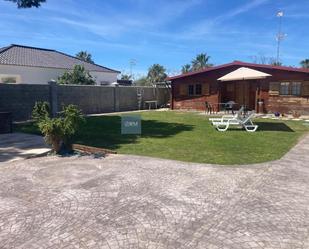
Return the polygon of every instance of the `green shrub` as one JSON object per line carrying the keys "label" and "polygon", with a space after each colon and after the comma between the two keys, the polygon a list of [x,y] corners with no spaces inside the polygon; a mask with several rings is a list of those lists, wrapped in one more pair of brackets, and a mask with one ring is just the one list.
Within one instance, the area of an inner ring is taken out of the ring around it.
{"label": "green shrub", "polygon": [[78,128],[80,127],[81,123],[85,122],[85,120],[83,116],[81,111],[74,105],[71,104],[63,108],[63,111],[61,112],[63,127],[62,125],[63,136],[62,140],[67,150],[71,150],[72,140],[77,132],[78,132]]}
{"label": "green shrub", "polygon": [[32,116],[33,120],[37,123],[41,120],[43,120],[50,117],[51,115],[49,104],[48,102],[42,102],[38,101],[40,102],[36,102],[32,112]]}
{"label": "green shrub", "polygon": [[64,106],[62,112],[60,112],[59,117],[51,118],[49,110],[46,105],[37,103],[33,111],[33,117],[37,124],[41,132],[44,136],[46,143],[50,144],[55,152],[59,153],[63,144],[69,152],[72,148],[72,143],[74,136],[78,131],[80,125],[84,120],[83,116],[80,110],[76,106],[72,105]]}
{"label": "green shrub", "polygon": [[60,118],[52,118],[46,117],[48,118],[43,119],[38,122],[38,126],[40,130],[44,136],[46,143],[51,145],[54,151],[57,153],[61,150],[62,140],[64,136],[63,131],[63,120]]}
{"label": "green shrub", "polygon": [[96,83],[95,81],[88,71],[81,65],[75,65],[73,69],[73,71],[68,71],[58,78],[58,83],[61,84],[66,84],[85,85],[93,85]]}

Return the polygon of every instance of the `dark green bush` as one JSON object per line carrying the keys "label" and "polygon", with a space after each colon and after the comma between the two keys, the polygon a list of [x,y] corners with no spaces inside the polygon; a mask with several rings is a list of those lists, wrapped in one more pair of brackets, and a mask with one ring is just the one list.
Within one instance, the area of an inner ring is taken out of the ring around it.
{"label": "dark green bush", "polygon": [[68,152],[72,149],[72,141],[74,136],[77,132],[79,127],[84,120],[82,113],[75,105],[64,106],[58,117],[54,118],[50,118],[49,106],[43,103],[37,103],[33,111],[33,118],[36,122],[40,130],[44,136],[46,143],[50,144],[55,152],[59,153],[60,151],[63,144]]}
{"label": "dark green bush", "polygon": [[50,117],[51,115],[49,104],[48,102],[42,102],[38,101],[40,102],[36,102],[32,112],[32,116],[33,120],[37,123],[40,121]]}
{"label": "dark green bush", "polygon": [[78,129],[83,122],[85,122],[85,120],[82,113],[77,107],[77,106],[71,104],[65,107],[63,107],[63,110],[60,114],[62,118],[62,124],[63,122],[62,129],[63,135],[62,140],[67,150],[71,150],[72,140],[77,132],[78,132]]}
{"label": "dark green bush", "polygon": [[96,83],[95,81],[88,71],[81,65],[75,65],[73,71],[68,71],[58,78],[58,83],[61,84],[66,84],[85,85],[93,85]]}

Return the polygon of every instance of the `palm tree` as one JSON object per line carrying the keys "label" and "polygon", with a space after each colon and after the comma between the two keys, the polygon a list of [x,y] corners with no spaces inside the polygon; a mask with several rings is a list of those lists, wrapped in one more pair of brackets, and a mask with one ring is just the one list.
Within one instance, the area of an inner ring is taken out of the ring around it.
{"label": "palm tree", "polygon": [[79,58],[79,59],[89,63],[94,63],[94,61],[92,59],[92,55],[86,51],[81,51],[75,55],[77,56],[75,57]]}
{"label": "palm tree", "polygon": [[304,59],[306,60],[302,60],[300,63],[300,64],[303,68],[307,68],[308,70],[309,66],[309,59]]}
{"label": "palm tree", "polygon": [[191,65],[190,64],[186,64],[182,66],[182,70],[181,68],[182,73],[186,73],[191,71]]}
{"label": "palm tree", "polygon": [[148,69],[148,73],[147,78],[150,83],[152,83],[163,82],[167,76],[166,71],[166,70],[162,65],[158,64],[154,64]]}
{"label": "palm tree", "polygon": [[198,54],[194,60],[192,60],[192,70],[195,71],[200,70],[207,67],[211,67],[213,65],[209,63],[208,62],[210,58],[210,56],[209,56],[205,53],[200,53],[202,54]]}

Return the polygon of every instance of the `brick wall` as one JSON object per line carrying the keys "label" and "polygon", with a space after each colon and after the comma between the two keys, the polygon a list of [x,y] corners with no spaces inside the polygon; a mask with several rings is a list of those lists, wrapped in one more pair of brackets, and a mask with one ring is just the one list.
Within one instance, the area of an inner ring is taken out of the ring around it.
{"label": "brick wall", "polygon": [[301,113],[303,115],[309,115],[309,97],[305,97],[285,96],[269,96],[267,107],[268,112],[278,112],[288,114],[292,113],[293,111],[297,111]]}
{"label": "brick wall", "polygon": [[[224,101],[224,95],[226,94],[223,87],[224,83],[218,81],[219,78],[241,67],[233,65],[215,70],[191,75],[186,77],[173,79],[172,82],[172,109],[186,109],[205,110],[205,102],[216,103]],[[258,96],[264,101],[263,110],[257,110],[264,112],[274,112],[278,111],[282,113],[290,113],[293,111],[299,111],[303,114],[309,114],[309,98],[305,97],[281,96],[269,96],[269,86],[270,82],[280,82],[284,81],[295,82],[309,82],[309,74],[307,73],[282,70],[267,68],[256,68],[252,66],[247,67],[258,70],[272,75],[271,77],[258,81],[261,85],[261,91],[259,96],[255,95],[257,84],[253,81],[249,81],[250,87],[250,102],[249,104],[250,108],[254,109]],[[181,85],[186,87],[190,84],[210,84],[210,92],[208,95],[202,94],[202,96],[181,96],[180,89]],[[234,96],[236,103],[238,99]],[[231,96],[226,99],[233,99]],[[215,110],[218,108],[215,105]]]}
{"label": "brick wall", "polygon": [[50,103],[54,113],[60,110],[62,105],[75,104],[82,110],[84,114],[90,114],[120,111],[138,110],[137,92],[142,93],[142,107],[145,107],[144,102],[148,100],[157,100],[159,106],[164,105],[169,101],[169,92],[167,88],[144,87],[128,87],[118,86],[114,87],[110,86],[94,86],[58,85],[52,84],[48,85],[28,84],[0,84],[0,111],[8,111],[13,113],[13,121],[23,121],[31,119],[31,113],[36,101],[46,101]]}
{"label": "brick wall", "polygon": [[114,110],[114,91],[115,87],[109,87],[87,86],[68,86],[63,85],[57,86],[58,98],[58,110],[62,110],[61,109],[63,105],[73,104],[79,106],[83,113],[90,114],[96,113],[113,112]]}
{"label": "brick wall", "polygon": [[[205,102],[214,103],[219,103],[219,95],[217,82],[215,76],[210,75],[206,78],[198,75],[191,78],[186,78],[173,82],[172,87],[173,96],[172,105],[173,109],[201,110],[205,110]],[[186,89],[191,83],[197,83],[202,85],[202,90],[208,84],[209,91],[206,95],[203,90],[201,96],[181,96],[180,89],[181,85],[185,85]],[[214,107],[216,111],[218,107],[215,105]]]}
{"label": "brick wall", "polygon": [[17,85],[9,84],[0,84],[0,111],[7,111],[12,112],[13,116],[13,120],[21,121],[22,120],[29,120],[31,117],[31,113],[34,105],[36,101],[50,101],[49,89],[49,85],[41,85],[15,84]]}

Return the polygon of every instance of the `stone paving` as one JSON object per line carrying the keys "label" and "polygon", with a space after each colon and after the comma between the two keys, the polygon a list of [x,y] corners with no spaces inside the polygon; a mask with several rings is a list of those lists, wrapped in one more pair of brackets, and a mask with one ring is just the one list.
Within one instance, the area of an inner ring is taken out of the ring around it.
{"label": "stone paving", "polygon": [[46,144],[42,136],[33,135],[21,133],[10,133],[8,134],[0,134],[0,162],[6,162],[11,161],[22,160],[27,158],[32,157],[46,153],[50,151],[50,148]]}
{"label": "stone paving", "polygon": [[0,164],[0,248],[133,248],[221,248],[231,249],[254,248],[309,248],[309,135],[280,160],[264,164],[241,166],[219,166],[189,163],[135,156],[117,155],[101,159],[95,159],[88,157],[47,157]]}

